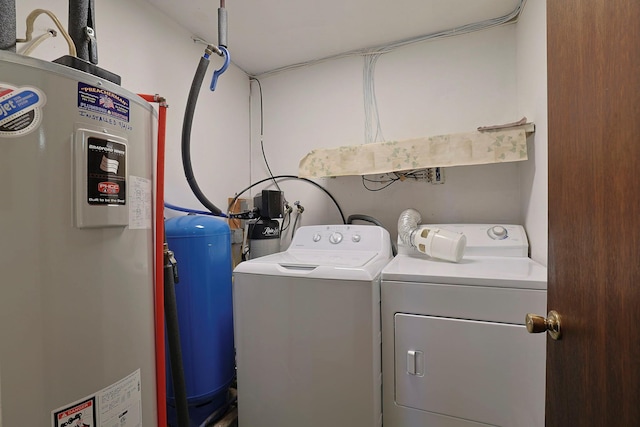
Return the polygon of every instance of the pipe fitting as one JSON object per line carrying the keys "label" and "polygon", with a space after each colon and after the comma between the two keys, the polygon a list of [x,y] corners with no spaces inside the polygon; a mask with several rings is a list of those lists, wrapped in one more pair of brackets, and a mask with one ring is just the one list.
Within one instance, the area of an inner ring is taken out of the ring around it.
{"label": "pipe fitting", "polygon": [[164,107],[167,108],[169,107],[166,99],[158,94],[155,94],[154,97],[154,101],[159,104],[160,107]]}
{"label": "pipe fitting", "polygon": [[217,46],[211,45],[207,45],[206,49],[205,50],[205,54],[209,56],[213,54],[214,53],[218,55],[219,56],[224,56],[224,54]]}

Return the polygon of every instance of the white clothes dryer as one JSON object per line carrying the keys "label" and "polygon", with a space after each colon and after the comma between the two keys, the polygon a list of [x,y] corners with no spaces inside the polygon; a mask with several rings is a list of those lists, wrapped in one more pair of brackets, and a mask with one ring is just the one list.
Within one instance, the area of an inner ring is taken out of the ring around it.
{"label": "white clothes dryer", "polygon": [[234,271],[233,295],[234,303],[234,331],[237,363],[238,395],[238,422],[241,427],[323,427],[329,426],[376,427],[381,425],[381,341],[380,318],[380,272],[391,258],[391,244],[388,232],[381,227],[362,225],[300,226],[287,251],[250,260],[239,264]]}
{"label": "white clothes dryer", "polygon": [[459,225],[424,225],[465,233],[467,240],[465,255],[459,263],[435,260],[399,243],[398,254],[383,270],[381,288],[383,355],[383,419],[385,427],[469,427],[491,426],[514,427],[544,427],[546,339],[544,335],[531,335],[527,333],[524,321],[526,313],[546,313],[546,268],[527,257],[528,241],[523,227],[510,225],[463,224]]}

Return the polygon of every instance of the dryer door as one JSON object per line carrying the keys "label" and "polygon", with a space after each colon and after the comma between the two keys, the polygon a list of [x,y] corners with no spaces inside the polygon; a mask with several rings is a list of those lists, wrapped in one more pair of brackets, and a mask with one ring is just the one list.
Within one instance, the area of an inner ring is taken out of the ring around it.
{"label": "dryer door", "polygon": [[397,405],[496,426],[515,426],[528,427],[544,425],[544,399],[539,398],[545,394],[544,374],[545,370],[545,337],[530,336],[523,325],[475,321],[399,313],[395,315],[395,400]]}

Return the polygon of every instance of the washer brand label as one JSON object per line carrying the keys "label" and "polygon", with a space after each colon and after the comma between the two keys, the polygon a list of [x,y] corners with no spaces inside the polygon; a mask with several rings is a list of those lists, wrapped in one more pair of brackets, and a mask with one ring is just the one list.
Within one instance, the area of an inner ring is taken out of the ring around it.
{"label": "washer brand label", "polygon": [[37,129],[42,119],[42,113],[41,108],[46,102],[46,97],[43,92],[36,88],[32,87],[15,87],[8,84],[0,82],[0,137],[17,137],[25,135]]}
{"label": "washer brand label", "polygon": [[117,142],[91,137],[88,138],[87,161],[87,202],[92,205],[126,205],[126,145]]}
{"label": "washer brand label", "polygon": [[78,109],[109,116],[112,120],[99,120],[106,121],[115,125],[120,121],[128,123],[130,118],[130,103],[129,99],[120,96],[110,91],[79,82],[78,85]]}
{"label": "washer brand label", "polygon": [[263,229],[262,234],[264,236],[270,237],[275,236],[279,236],[279,229],[277,228],[267,226]]}

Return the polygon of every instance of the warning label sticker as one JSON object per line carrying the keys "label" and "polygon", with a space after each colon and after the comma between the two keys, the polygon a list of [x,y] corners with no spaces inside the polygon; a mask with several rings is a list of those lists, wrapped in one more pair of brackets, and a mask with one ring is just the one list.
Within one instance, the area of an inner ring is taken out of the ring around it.
{"label": "warning label sticker", "polygon": [[87,202],[92,205],[126,205],[126,146],[125,144],[98,138],[90,137],[87,142]]}
{"label": "warning label sticker", "polygon": [[94,396],[64,408],[54,411],[54,427],[97,427],[96,416],[96,400]]}
{"label": "warning label sticker", "polygon": [[130,103],[129,99],[120,96],[110,91],[80,82],[78,84],[78,107],[82,110],[99,113],[124,122],[129,122],[130,116]]}
{"label": "warning label sticker", "polygon": [[107,387],[70,405],[52,411],[52,427],[142,427],[142,406],[141,373],[140,368],[126,377]]}
{"label": "warning label sticker", "polygon": [[35,130],[39,126],[42,119],[42,113],[41,109],[46,102],[46,97],[43,92],[36,88],[24,86],[22,87],[15,87],[6,83],[0,82],[0,137],[16,137],[25,135]]}

